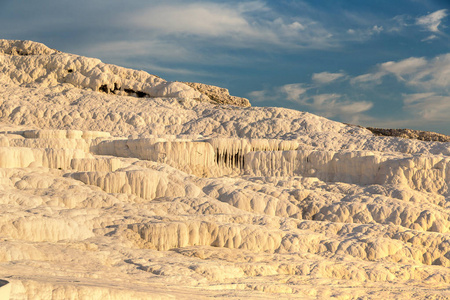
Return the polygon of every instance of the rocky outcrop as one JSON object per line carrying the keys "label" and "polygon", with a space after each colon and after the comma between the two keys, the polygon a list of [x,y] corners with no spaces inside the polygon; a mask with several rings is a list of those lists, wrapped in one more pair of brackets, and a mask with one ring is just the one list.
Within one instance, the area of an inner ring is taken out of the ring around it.
{"label": "rocky outcrop", "polygon": [[372,132],[372,133],[378,136],[388,136],[405,138],[412,139],[416,139],[424,141],[450,142],[450,136],[433,132],[408,129],[388,129],[368,127],[366,128]]}
{"label": "rocky outcrop", "polygon": [[234,96],[230,96],[228,89],[223,88],[215,86],[200,83],[186,82],[182,82],[191,87],[205,95],[209,97],[213,103],[224,105],[233,105],[243,107],[250,107],[251,105],[248,99]]}
{"label": "rocky outcrop", "polygon": [[23,40],[4,40],[0,39],[0,53],[8,55],[26,56],[33,55],[49,55],[56,54],[61,52],[57,50],[49,48],[43,44],[31,41]]}

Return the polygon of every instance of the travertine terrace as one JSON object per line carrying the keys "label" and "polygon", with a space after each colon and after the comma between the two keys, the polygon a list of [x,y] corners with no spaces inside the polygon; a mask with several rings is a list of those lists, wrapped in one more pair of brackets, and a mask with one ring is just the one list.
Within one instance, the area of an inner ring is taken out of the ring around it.
{"label": "travertine terrace", "polygon": [[[450,152],[450,143],[430,142],[392,137],[380,137],[361,127],[346,125],[304,112],[278,108],[249,107],[247,102],[240,100],[241,106],[228,105],[201,92],[205,86],[166,81],[150,74],[103,63],[99,60],[60,52],[35,42],[0,40],[0,279],[8,281],[11,299],[294,299],[441,299],[450,297]],[[224,99],[234,99],[225,90]]]}

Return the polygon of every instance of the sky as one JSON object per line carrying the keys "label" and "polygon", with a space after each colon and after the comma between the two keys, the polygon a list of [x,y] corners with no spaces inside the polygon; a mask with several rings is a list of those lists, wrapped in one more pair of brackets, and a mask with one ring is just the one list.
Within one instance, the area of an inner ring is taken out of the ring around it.
{"label": "sky", "polygon": [[66,0],[14,1],[0,0],[0,38],[38,41],[61,51],[102,59],[103,62],[146,71],[168,80],[199,82],[228,88],[231,94],[248,98],[253,106],[276,106],[306,111],[338,121],[365,126],[388,128],[408,128],[438,132],[450,135],[450,1],[446,0],[332,0],[222,1],[84,0],[72,1]]}

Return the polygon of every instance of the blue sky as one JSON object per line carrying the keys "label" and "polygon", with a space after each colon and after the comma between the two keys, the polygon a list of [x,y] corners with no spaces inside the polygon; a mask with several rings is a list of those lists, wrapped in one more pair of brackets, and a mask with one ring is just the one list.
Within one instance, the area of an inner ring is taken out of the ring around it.
{"label": "blue sky", "polygon": [[248,97],[254,106],[278,106],[307,111],[339,121],[367,126],[429,130],[450,134],[450,3],[446,0],[383,0],[363,1],[357,0],[285,1],[150,1],[87,0],[1,1],[0,6],[0,38],[34,40],[63,51],[98,58],[105,62],[147,71],[169,80],[192,81],[227,87],[233,95]]}

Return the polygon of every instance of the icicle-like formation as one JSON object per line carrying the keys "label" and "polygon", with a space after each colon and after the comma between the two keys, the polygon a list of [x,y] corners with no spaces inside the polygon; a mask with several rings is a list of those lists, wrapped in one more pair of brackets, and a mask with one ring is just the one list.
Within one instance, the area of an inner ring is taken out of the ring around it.
{"label": "icicle-like formation", "polygon": [[450,158],[435,156],[421,156],[401,157],[374,152],[364,151],[343,152],[301,150],[297,151],[280,151],[250,152],[245,155],[245,174],[259,176],[300,176],[316,177],[324,181],[335,182],[343,182],[366,185],[371,184],[387,184],[406,185],[417,190],[445,194],[449,194],[450,172]]}
{"label": "icicle-like formation", "polygon": [[221,138],[208,139],[207,142],[211,144],[215,152],[215,161],[219,168],[225,168],[230,169],[239,168],[237,169],[243,168],[244,164],[244,154],[251,151],[251,145],[249,140],[243,139]]}
{"label": "icicle-like formation", "polygon": [[113,172],[84,172],[68,173],[64,176],[78,180],[86,184],[100,187],[104,191],[108,193],[123,193],[137,196],[144,199],[149,200],[161,197],[197,197],[200,190],[191,184],[187,184],[178,178],[170,177],[167,173],[149,169],[138,168],[121,169]]}
{"label": "icicle-like formation", "polygon": [[121,193],[132,194],[145,199],[149,200],[166,195],[167,187],[167,179],[158,172],[151,170],[145,170],[147,171],[109,172],[81,172],[70,174],[70,177],[89,185],[94,185],[99,187],[104,191],[108,193]]}
{"label": "icicle-like formation", "polygon": [[294,150],[298,148],[299,146],[298,142],[294,141],[290,141],[273,139],[248,139],[226,138],[214,138],[206,140],[206,141],[211,144],[215,152],[215,160],[218,166],[222,169],[224,168],[230,173],[237,170],[238,172],[242,169],[244,169],[245,161],[245,154],[254,151],[273,151]]}
{"label": "icicle-like formation", "polygon": [[282,232],[278,231],[259,230],[257,227],[246,227],[233,224],[218,224],[215,222],[184,221],[182,222],[172,222],[140,224],[134,224],[127,226],[132,230],[138,233],[142,239],[151,243],[156,249],[164,251],[169,249],[199,245],[232,248],[247,249],[252,251],[261,252],[265,251],[272,252],[276,249],[280,248],[282,241]]}
{"label": "icicle-like formation", "polygon": [[176,140],[172,141],[168,141],[158,138],[149,138],[145,139],[136,139],[122,140],[104,141],[99,144],[97,148],[97,153],[101,155],[110,155],[122,157],[130,157],[164,163],[189,173],[199,176],[209,176],[215,168],[214,159],[214,151],[211,145],[205,142],[187,141],[182,141]]}

